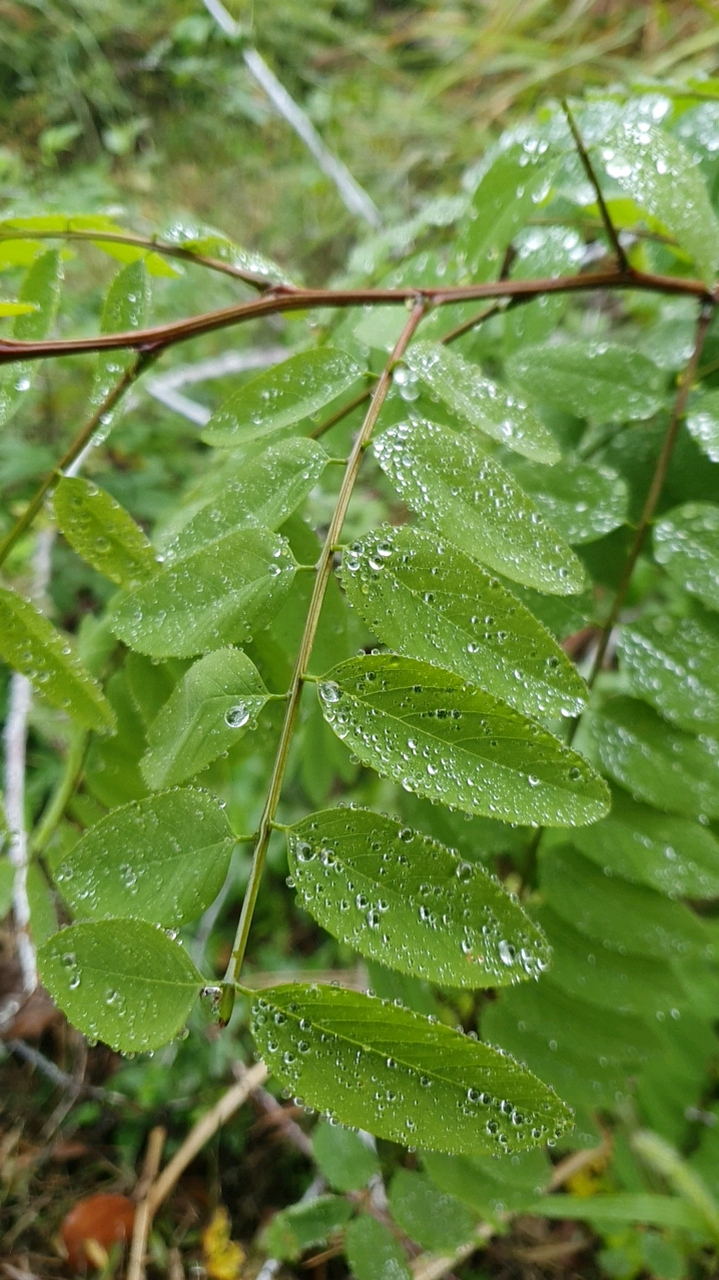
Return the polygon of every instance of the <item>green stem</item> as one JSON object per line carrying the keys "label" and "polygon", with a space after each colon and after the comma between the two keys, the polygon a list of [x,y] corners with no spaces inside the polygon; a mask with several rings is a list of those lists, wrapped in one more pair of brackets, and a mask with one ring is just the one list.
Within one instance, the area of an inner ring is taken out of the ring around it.
{"label": "green stem", "polygon": [[82,428],[53,470],[46,476],[21,516],[0,545],[0,566],[4,562],[9,552],[26,530],[30,527],[41,508],[45,498],[56,486],[62,478],[64,472],[77,458],[101,425],[104,417],[116,406],[155,356],[152,352],[145,353],[141,352]]}
{"label": "green stem", "polygon": [[412,338],[426,310],[426,303],[420,299],[414,303],[411,314],[375,388],[369,408],[348,460],[337,501],[317,565],[315,581],[288,693],[287,706],[265,804],[259,826],[257,842],[233,949],[224,979],[219,1013],[220,1023],[227,1024],[234,1004],[235,988],[241,970],[271,834],[280,797],[301,696],[327,586],[331,576],[334,548],[339,542],[347,511],[365,450],[390,387],[393,367],[401,357]]}
{"label": "green stem", "polygon": [[84,730],[74,732],[67,754],[63,771],[57,786],[46,807],[30,841],[30,852],[35,855],[42,853],[48,844],[63,816],[68,802],[75,790],[82,770],[90,734]]}

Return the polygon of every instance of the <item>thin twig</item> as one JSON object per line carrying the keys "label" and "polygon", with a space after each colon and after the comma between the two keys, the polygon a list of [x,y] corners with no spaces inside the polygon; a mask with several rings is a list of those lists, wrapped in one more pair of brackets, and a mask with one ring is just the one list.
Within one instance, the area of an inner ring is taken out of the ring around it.
{"label": "thin twig", "polygon": [[328,583],[332,573],[333,558],[342,530],[365,450],[390,387],[393,368],[402,357],[426,311],[426,305],[422,299],[416,299],[411,313],[376,385],[369,408],[349,456],[336,504],[317,565],[314,586],[287,697],[286,709],[267,795],[258,829],[258,837],[234,944],[223,982],[223,992],[220,1005],[220,1022],[226,1025],[232,1012],[236,984],[239,978],[273,824],[280,797],[304,682]]}
{"label": "thin twig", "polygon": [[34,1067],[47,1077],[53,1084],[71,1094],[86,1097],[112,1107],[127,1107],[133,1105],[125,1095],[81,1082],[61,1069],[41,1052],[21,1040],[6,1040],[5,1048]]}
{"label": "thin twig", "polygon": [[127,1280],[145,1280],[145,1248],[151,1222],[151,1215],[148,1197],[157,1175],[167,1131],[161,1126],[156,1126],[150,1132],[141,1176],[135,1190],[136,1208],[129,1262],[127,1272]]}
{"label": "thin twig", "polygon": [[616,257],[619,269],[624,274],[631,274],[632,270],[623,247],[620,242],[617,230],[613,223],[600,185],[592,163],[566,99],[561,103],[572,134],[579,158],[596,195],[598,207],[607,237]]}
{"label": "thin twig", "polygon": [[[665,436],[623,574],[608,618],[603,627],[592,669],[587,684],[592,687],[602,667],[610,637],[620,615],[637,561],[643,548],[664,484],[681,423],[684,416],[689,395],[695,380],[709,328],[714,314],[714,306],[704,304],[701,309],[697,327],[694,349],[679,386]],[[578,721],[575,720],[569,742],[573,737]]]}

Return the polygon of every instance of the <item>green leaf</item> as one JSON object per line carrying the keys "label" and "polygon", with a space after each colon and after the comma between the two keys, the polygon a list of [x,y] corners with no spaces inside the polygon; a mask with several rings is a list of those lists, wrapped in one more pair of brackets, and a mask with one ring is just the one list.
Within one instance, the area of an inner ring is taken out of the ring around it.
{"label": "green leaf", "polygon": [[104,490],[79,477],[63,477],[55,490],[53,504],[59,528],[74,550],[96,569],[121,587],[132,590],[155,575],[159,567],[152,548],[142,531],[123,507]]}
{"label": "green leaf", "polygon": [[719,817],[719,742],[702,735],[698,737],[672,727],[645,704],[627,697],[618,697],[608,701],[592,715],[589,724],[589,737],[594,754],[609,775],[638,798],[667,812],[693,817]]}
{"label": "green leaf", "polygon": [[576,544],[595,541],[623,524],[627,517],[628,492],[624,480],[611,468],[595,464],[591,465],[572,459],[564,459],[555,466],[548,468],[513,460],[510,467],[512,474],[552,526],[569,544]]}
{"label": "green leaf", "polygon": [[264,529],[250,527],[233,533],[169,563],[159,575],[138,590],[118,598],[111,604],[111,622],[114,631],[128,646],[152,657],[187,657],[248,639],[252,629],[259,629],[273,617],[287,596],[295,573],[295,563],[285,539]]}
{"label": "green leaf", "polygon": [[363,1189],[372,1178],[380,1174],[380,1163],[376,1153],[356,1132],[338,1125],[331,1125],[321,1120],[312,1134],[313,1155],[321,1172],[332,1187],[343,1192]]}
{"label": "green leaf", "polygon": [[[131,261],[117,273],[111,283],[105,299],[101,319],[100,331],[104,334],[133,331],[142,328],[145,323],[151,299],[150,285],[144,260],[140,258]],[[90,409],[97,410],[117,384],[125,371],[133,364],[137,357],[135,352],[130,349],[100,353],[90,393]],[[120,405],[103,416],[99,432],[104,438],[123,409]]]}
{"label": "green leaf", "polygon": [[58,922],[54,894],[51,889],[46,876],[36,861],[31,861],[27,869],[26,891],[30,910],[30,931],[33,943],[37,948],[58,930]]}
{"label": "green leaf", "polygon": [[710,940],[703,922],[686,907],[642,885],[637,885],[605,873],[593,862],[579,854],[571,845],[543,847],[541,854],[541,887],[546,900],[562,919],[607,949],[658,958],[678,958],[693,953],[705,953]]}
{"label": "green leaf", "polygon": [[432,1151],[422,1152],[422,1164],[434,1184],[460,1201],[472,1211],[482,1217],[519,1211],[541,1194],[549,1176],[550,1169],[544,1151],[533,1150],[497,1160],[485,1157],[451,1156]]}
{"label": "green leaf", "polygon": [[548,195],[560,155],[547,154],[546,145],[532,146],[533,139],[526,142],[514,142],[505,149],[490,155],[472,199],[468,212],[459,224],[455,252],[457,261],[467,277],[476,282],[498,277],[505,253],[514,236]]}
{"label": "green leaf", "polygon": [[197,235],[198,228],[187,228],[174,223],[165,239],[189,252],[228,263],[240,269],[263,277],[268,281],[275,284],[292,284],[291,280],[278,265],[255,250],[247,250],[236,244],[226,236],[211,229],[204,229]]}
{"label": "green leaf", "polygon": [[330,1118],[399,1142],[413,1142],[419,1137],[434,1149],[467,1154],[520,1150],[560,1137],[571,1125],[571,1112],[550,1089],[508,1057],[486,1045],[404,1009],[343,988],[289,985],[266,990],[252,1001],[252,1030],[259,1049],[271,1072],[294,1094],[301,1094],[307,1104],[328,1113]]}
{"label": "green leaf", "polygon": [[247,440],[269,435],[306,419],[344,392],[363,376],[363,371],[344,351],[323,347],[297,354],[257,376],[247,383],[217,410],[201,436],[207,443],[224,447],[233,447]]}
{"label": "green leaf", "polygon": [[686,1003],[686,996],[681,983],[668,962],[658,958],[626,953],[626,949],[612,950],[577,930],[571,921],[563,918],[547,905],[536,911],[538,921],[546,932],[553,951],[551,975],[553,983],[572,997],[611,1011],[662,1020],[677,1013]]}
{"label": "green leaf", "polygon": [[136,920],[120,919],[81,923],[55,933],[38,951],[38,964],[42,982],[73,1025],[92,1041],[101,1040],[120,1052],[154,1051],[178,1034],[186,1020],[204,981],[181,945],[152,924]]}
{"label": "green leaf", "polygon": [[106,695],[115,716],[116,731],[111,738],[96,739],[91,742],[84,770],[85,785],[92,795],[107,808],[114,808],[131,800],[143,798],[147,793],[139,768],[139,761],[146,746],[144,726],[129,690],[126,668],[113,673],[107,683]]}
{"label": "green leaf", "polygon": [[331,1237],[339,1233],[352,1213],[352,1205],[342,1196],[326,1195],[292,1205],[276,1214],[260,1234],[259,1244],[273,1258],[281,1258],[287,1262],[294,1262],[308,1249],[325,1247]]}
{"label": "green leaf", "polygon": [[420,1173],[400,1168],[394,1173],[389,1192],[389,1206],[394,1219],[405,1233],[424,1248],[440,1253],[449,1253],[459,1248],[473,1237],[476,1227],[476,1218],[461,1201],[449,1193],[442,1191],[427,1177]]}
{"label": "green leaf", "polygon": [[270,697],[254,664],[241,650],[225,649],[211,653],[194,664],[179,682],[148,730],[149,749],[143,758],[141,769],[148,786],[155,789],[180,783],[206,767],[229,749],[255,725],[257,716]]}
{"label": "green leaf", "polygon": [[656,524],[654,531],[654,554],[657,561],[664,566],[672,579],[700,598],[710,608],[719,610],[719,506],[705,502],[691,502],[675,508]]}
{"label": "green leaf", "polygon": [[[520,233],[515,243],[516,256],[509,275],[515,280],[526,279],[553,278],[579,270],[586,251],[585,241],[578,229],[559,226],[533,226]],[[568,304],[569,295],[560,293],[542,295],[506,310],[504,317],[504,342],[508,352],[521,345],[536,345],[546,340],[557,329],[560,319]]]}
{"label": "green leaf", "polygon": [[584,854],[605,870],[640,884],[645,884],[671,897],[710,899],[719,897],[719,839],[705,826],[686,818],[667,815],[636,801],[619,788],[612,788],[612,810],[607,818],[589,828],[577,830],[571,839]]}
{"label": "green leaf", "polygon": [[549,1195],[528,1207],[528,1212],[541,1217],[586,1221],[603,1231],[610,1232],[612,1228],[622,1225],[636,1223],[646,1226],[655,1226],[668,1230],[686,1230],[706,1241],[712,1239],[707,1231],[702,1217],[693,1206],[678,1197],[648,1192],[619,1192],[591,1196]]}
{"label": "green leaf", "polygon": [[362,1213],[348,1225],[345,1235],[345,1251],[350,1270],[357,1280],[411,1280],[412,1274],[410,1270],[407,1254],[388,1226],[366,1213]]}
{"label": "green leaf", "polygon": [[7,664],[27,677],[52,705],[60,708],[85,727],[99,731],[111,729],[114,724],[113,714],[100,688],[74,654],[68,637],[62,635],[34,605],[14,592],[0,587],[0,656]]}
{"label": "green leaf", "polygon": [[[29,310],[17,316],[12,327],[12,337],[17,340],[35,342],[46,338],[54,323],[59,303],[63,274],[61,256],[55,249],[42,253],[29,267],[19,292],[18,301],[22,304],[28,304]],[[24,396],[32,388],[38,368],[38,361],[17,361],[4,368],[0,377],[0,425],[6,423],[18,409]]]}
{"label": "green leaf", "polygon": [[552,434],[525,402],[482,375],[481,370],[440,343],[416,342],[404,353],[403,362],[416,378],[425,383],[434,397],[448,405],[453,412],[486,435],[533,461],[550,464],[559,461],[560,450]]}
{"label": "green leaf", "polygon": [[690,399],[689,409],[685,422],[688,430],[698,445],[713,463],[719,462],[719,388],[708,391],[695,393]]}
{"label": "green leaf", "polygon": [[607,811],[607,787],[584,759],[562,745],[536,722],[530,721],[494,697],[463,682],[461,678],[423,662],[387,655],[352,658],[332,670],[319,686],[324,715],[337,734],[363,762],[421,796],[473,813],[511,822],[565,826],[595,821]]}
{"label": "green leaf", "polygon": [[653,415],[663,404],[666,375],[645,356],[629,347],[602,341],[569,341],[560,343],[523,348],[510,357],[506,366],[508,380],[518,384],[532,399],[549,403],[583,418],[604,422],[646,419]]}
{"label": "green leaf", "polygon": [[679,618],[670,614],[646,615],[634,624],[621,626],[618,645],[624,671],[628,674],[634,692],[654,706],[660,713],[689,732],[719,735],[719,618],[697,605],[689,617]]}
{"label": "green leaf", "polygon": [[372,532],[345,553],[342,565],[342,584],[348,598],[376,637],[395,651],[444,667],[495,695],[526,714],[538,717],[579,714],[586,699],[586,687],[568,658],[541,624],[494,578],[487,575],[457,547],[448,548],[436,533],[406,525],[396,529],[386,525]]}
{"label": "green leaf", "polygon": [[585,571],[576,556],[545,522],[543,516],[502,467],[483,451],[479,443],[426,420],[404,422],[388,429],[374,442],[375,453],[380,465],[406,503],[474,559],[523,584],[551,594],[566,595],[580,591],[585,583]]}
{"label": "green leaf", "polygon": [[708,285],[713,286],[719,273],[719,226],[704,182],[694,159],[678,140],[646,119],[623,121],[604,135],[596,149],[608,175],[647,212],[661,221],[682,247],[694,260],[702,278]]}
{"label": "green leaf", "polygon": [[542,934],[511,895],[480,864],[464,861],[440,843],[392,819],[364,809],[341,808],[315,813],[287,830],[291,873],[302,905],[325,929],[363,954],[394,969],[447,986],[475,988],[504,985],[540,975],[549,965],[551,953]]}
{"label": "green leaf", "polygon": [[253,525],[275,530],[286,521],[314,487],[327,464],[327,455],[321,445],[311,439],[291,438],[271,445],[258,458],[240,460],[231,479],[223,468],[221,489],[213,483],[211,491],[205,495],[200,508],[195,502],[196,514],[190,506],[190,520],[184,520],[184,509],[174,521],[175,537],[162,539],[166,556],[174,558],[195,550],[230,532]]}
{"label": "green leaf", "polygon": [[222,804],[209,793],[187,787],[170,791],[113,810],[77,842],[56,867],[55,879],[77,917],[102,918],[126,916],[169,927],[197,918],[215,899],[225,879],[234,841]]}

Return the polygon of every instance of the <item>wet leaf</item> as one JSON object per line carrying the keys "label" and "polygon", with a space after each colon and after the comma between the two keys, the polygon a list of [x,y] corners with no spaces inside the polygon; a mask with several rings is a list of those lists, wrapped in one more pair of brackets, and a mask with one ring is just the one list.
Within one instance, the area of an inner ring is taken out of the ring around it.
{"label": "wet leaf", "polygon": [[[586,250],[584,239],[577,229],[560,226],[532,226],[526,228],[515,240],[516,256],[510,271],[511,279],[555,278],[578,271]],[[506,310],[504,320],[504,342],[508,352],[522,345],[536,345],[546,340],[557,328],[561,317],[568,305],[568,295],[559,293],[542,295]]]}
{"label": "wet leaf", "polygon": [[595,821],[608,810],[607,787],[584,759],[560,744],[551,734],[494,697],[463,682],[459,677],[423,662],[387,655],[352,658],[330,671],[318,686],[324,714],[335,732],[363,762],[421,796],[473,813],[511,822],[565,826]]}
{"label": "wet leaf", "polygon": [[645,356],[629,347],[602,341],[569,341],[562,343],[523,348],[510,357],[506,367],[509,380],[518,384],[532,399],[549,403],[583,418],[604,422],[646,419],[653,415],[663,404],[666,375]]}
{"label": "wet leaf", "polygon": [[635,693],[650,703],[667,718],[690,732],[719,735],[719,618],[696,605],[690,617],[681,618],[668,614],[646,615],[633,625],[624,625],[619,632],[619,652]]}
{"label": "wet leaf", "polygon": [[475,1216],[452,1194],[442,1191],[424,1174],[401,1168],[394,1173],[389,1192],[389,1205],[393,1218],[407,1235],[426,1249],[441,1253],[450,1253],[469,1241],[474,1234],[477,1224]]}
{"label": "wet leaf", "polygon": [[163,533],[161,548],[171,557],[184,554],[239,528],[255,525],[277,530],[305,499],[319,479],[328,460],[323,447],[313,440],[300,437],[283,440],[270,445],[258,456],[247,459],[241,450],[231,455],[223,467],[205,476],[198,495],[183,504]]}
{"label": "wet leaf", "polygon": [[[101,319],[100,329],[103,334],[132,331],[142,328],[146,321],[151,299],[150,283],[144,260],[140,258],[132,260],[115,275],[105,297]],[[89,399],[89,407],[91,411],[97,410],[117,384],[125,371],[135,362],[137,355],[132,349],[101,352],[98,359]],[[104,439],[123,410],[122,404],[104,414],[94,440]]]}
{"label": "wet leaf", "polygon": [[264,991],[252,1001],[252,1029],[257,1045],[271,1072],[295,1094],[303,1095],[306,1103],[345,1123],[399,1142],[415,1141],[418,1136],[434,1149],[468,1154],[520,1150],[559,1136],[571,1126],[571,1113],[553,1092],[508,1057],[479,1042],[408,1011],[355,992],[329,987],[307,987],[293,984]]}
{"label": "wet leaf", "polygon": [[504,255],[514,236],[548,196],[560,156],[558,152],[548,154],[546,143],[529,138],[524,142],[517,142],[488,157],[465,218],[459,224],[455,252],[458,263],[469,279],[481,281],[499,277]]}
{"label": "wet leaf", "polygon": [[553,952],[551,974],[553,983],[570,996],[608,1010],[640,1017],[661,1020],[676,1014],[687,1002],[682,985],[667,960],[607,948],[601,942],[582,933],[548,906],[543,906],[536,914],[549,939]]}
{"label": "wet leaf", "polygon": [[606,466],[590,465],[571,459],[564,459],[555,466],[548,468],[515,461],[511,465],[512,474],[554,529],[571,545],[596,541],[624,523],[627,517],[628,494],[626,484],[616,471]]}
{"label": "wet leaf", "polygon": [[586,1221],[595,1226],[601,1231],[612,1232],[612,1228],[635,1223],[689,1232],[707,1241],[711,1239],[701,1214],[690,1204],[678,1197],[648,1192],[619,1192],[593,1196],[549,1195],[528,1207],[533,1214],[550,1218]]}
{"label": "wet leaf", "polygon": [[385,431],[375,442],[375,455],[404,501],[449,539],[458,542],[465,553],[512,579],[551,594],[566,595],[580,591],[585,583],[585,569],[571,550],[546,523],[538,509],[509,476],[477,443],[436,424],[425,420],[401,423]]}
{"label": "wet leaf", "polygon": [[106,918],[126,916],[170,927],[197,918],[214,900],[225,879],[234,840],[221,803],[209,793],[193,788],[171,790],[115,809],[82,836],[55,868],[55,879],[77,918]]}
{"label": "wet leaf", "polygon": [[114,717],[100,687],[74,654],[69,638],[60,633],[33,604],[16,593],[0,587],[0,656],[7,664],[27,677],[51,704],[65,711],[83,726],[100,732],[114,727]]}
{"label": "wet leaf", "polygon": [[143,776],[150,787],[155,788],[179,784],[206,767],[221,754],[226,752],[249,730],[256,726],[256,718],[270,696],[255,666],[242,650],[224,649],[211,653],[194,664],[179,682],[147,731],[149,746],[141,765]]}
{"label": "wet leaf", "polygon": [[623,121],[604,135],[594,153],[599,156],[607,174],[648,213],[660,220],[687,253],[692,257],[703,280],[713,287],[719,272],[719,224],[711,204],[705,183],[692,157],[679,141],[647,119]]}
{"label": "wet leaf", "polygon": [[572,846],[562,844],[543,849],[541,857],[541,887],[546,900],[561,918],[600,945],[623,954],[627,951],[639,955],[670,959],[705,952],[709,938],[703,922],[687,908],[642,885],[632,884],[618,877],[608,876],[593,862],[579,854]]}
{"label": "wet leaf", "polygon": [[719,506],[705,502],[691,502],[675,508],[654,527],[654,554],[657,561],[664,566],[672,579],[700,598],[711,609],[719,609]]}
{"label": "wet leaf", "polygon": [[[18,302],[29,305],[30,310],[17,316],[12,326],[11,332],[13,339],[24,341],[40,341],[47,337],[55,321],[63,279],[63,272],[60,254],[55,250],[48,250],[37,257],[28,268],[18,295]],[[18,361],[2,368],[0,375],[0,426],[10,420],[19,407],[24,397],[34,384],[39,365],[38,361]]]}
{"label": "wet leaf", "polygon": [[114,631],[128,646],[152,657],[186,657],[248,639],[253,629],[262,627],[274,616],[287,596],[295,571],[295,563],[285,539],[264,529],[249,527],[205,545],[195,552],[173,560],[152,581],[135,591],[117,598],[111,605],[111,624]]}
{"label": "wet leaf", "polygon": [[220,233],[210,232],[203,234],[186,236],[182,227],[175,224],[170,228],[169,239],[186,251],[228,263],[241,270],[264,277],[267,281],[277,284],[292,284],[291,280],[283,270],[274,262],[255,250],[247,250]]}
{"label": "wet leaf", "polygon": [[84,479],[63,477],[55,490],[53,504],[58,525],[65,538],[78,554],[95,568],[118,585],[130,590],[140,585],[155,575],[159,568],[153,549],[140,528],[122,506],[105,491]]}
{"label": "wet leaf", "polygon": [[692,396],[685,422],[688,430],[704,453],[714,462],[719,462],[719,390],[715,389],[707,392],[700,392]]}
{"label": "wet leaf", "polygon": [[520,1210],[541,1194],[548,1180],[550,1168],[544,1151],[534,1150],[505,1157],[500,1160],[486,1157],[451,1156],[432,1151],[422,1152],[422,1162],[427,1173],[435,1185],[459,1200],[475,1213],[483,1217]]}
{"label": "wet leaf", "polygon": [[480,369],[443,345],[429,342],[415,342],[403,357],[404,364],[416,378],[425,384],[437,399],[446,403],[453,412],[486,435],[534,461],[547,464],[559,461],[561,451],[550,431],[522,399],[483,376]]}
{"label": "wet leaf", "polygon": [[313,814],[287,831],[290,868],[301,904],[324,928],[362,954],[393,969],[446,986],[474,988],[503,985],[539,976],[550,964],[551,953],[542,934],[512,896],[480,864],[466,862],[442,844],[390,818],[362,809],[339,808]]}
{"label": "wet leaf", "polygon": [[357,1280],[411,1280],[412,1274],[406,1252],[389,1227],[368,1213],[361,1213],[348,1225],[345,1235],[345,1251],[350,1270]]}
{"label": "wet leaf", "polygon": [[276,1214],[260,1235],[260,1245],[273,1257],[295,1262],[310,1247],[325,1247],[329,1239],[340,1231],[352,1213],[352,1205],[343,1196],[323,1195],[305,1202],[300,1202]]}
{"label": "wet leaf", "polygon": [[686,818],[668,815],[633,799],[624,791],[614,787],[612,794],[612,809],[607,818],[589,828],[576,831],[572,838],[577,847],[603,869],[640,884],[645,884],[670,896],[709,899],[719,897],[719,841],[709,828]]}
{"label": "wet leaf", "polygon": [[101,1040],[120,1052],[147,1052],[160,1047],[180,1032],[204,982],[183,947],[155,926],[139,920],[117,919],[76,924],[53,935],[37,953],[42,982],[71,1022],[91,1040]]}
{"label": "wet leaf", "polygon": [[257,376],[248,382],[216,411],[202,435],[207,443],[224,447],[233,447],[248,440],[269,435],[305,419],[346,391],[363,375],[363,371],[344,351],[323,347],[297,354]]}
{"label": "wet leaf", "polygon": [[671,726],[645,704],[625,696],[609,700],[591,716],[589,733],[595,754],[608,774],[636,797],[667,812],[693,817],[719,817],[719,741],[703,736],[697,737]]}
{"label": "wet leaf", "polygon": [[441,666],[474,683],[530,716],[576,715],[584,704],[587,689],[571,662],[540,623],[494,578],[487,575],[457,547],[447,545],[438,534],[406,525],[396,529],[386,525],[368,535],[343,555],[342,584],[350,601],[378,639],[400,653]]}
{"label": "wet leaf", "polygon": [[350,1129],[320,1121],[312,1133],[313,1154],[321,1173],[332,1187],[339,1191],[361,1190],[382,1170],[375,1150],[357,1133]]}

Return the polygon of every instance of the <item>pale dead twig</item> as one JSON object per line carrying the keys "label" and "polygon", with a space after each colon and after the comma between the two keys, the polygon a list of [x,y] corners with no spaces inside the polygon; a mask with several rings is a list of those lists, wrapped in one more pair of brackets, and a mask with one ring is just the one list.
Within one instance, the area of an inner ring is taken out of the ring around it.
{"label": "pale dead twig", "polygon": [[450,1272],[457,1264],[466,1260],[476,1251],[484,1246],[495,1232],[495,1227],[488,1223],[483,1223],[478,1226],[472,1239],[450,1255],[438,1255],[430,1253],[422,1254],[411,1262],[410,1267],[414,1280],[439,1280]]}
{"label": "pale dead twig", "polygon": [[142,1172],[135,1191],[137,1206],[134,1223],[130,1256],[126,1280],[141,1280],[144,1275],[144,1262],[145,1246],[151,1219],[148,1196],[158,1173],[162,1151],[166,1136],[166,1130],[161,1126],[156,1126],[150,1131]]}

